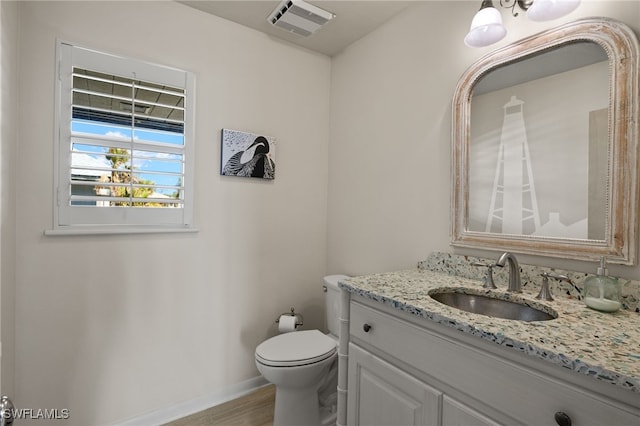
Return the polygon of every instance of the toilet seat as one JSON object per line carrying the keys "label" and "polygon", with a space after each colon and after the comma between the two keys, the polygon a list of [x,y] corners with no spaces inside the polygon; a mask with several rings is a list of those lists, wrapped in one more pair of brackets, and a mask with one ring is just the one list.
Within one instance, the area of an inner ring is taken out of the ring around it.
{"label": "toilet seat", "polygon": [[287,333],[275,336],[260,344],[256,349],[256,360],[262,364],[275,367],[291,367],[312,364],[326,359],[332,356],[336,351],[336,341],[317,330],[308,330]]}

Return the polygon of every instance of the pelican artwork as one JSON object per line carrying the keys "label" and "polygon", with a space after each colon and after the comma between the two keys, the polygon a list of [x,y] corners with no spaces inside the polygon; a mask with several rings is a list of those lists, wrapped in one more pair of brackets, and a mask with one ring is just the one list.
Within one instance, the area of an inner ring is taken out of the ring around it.
{"label": "pelican artwork", "polygon": [[223,129],[222,140],[222,162],[223,166],[221,172],[222,175],[249,177],[254,177],[268,179],[274,179],[275,175],[275,164],[272,157],[273,153],[272,146],[275,142],[270,142],[268,137],[255,135],[247,133]]}

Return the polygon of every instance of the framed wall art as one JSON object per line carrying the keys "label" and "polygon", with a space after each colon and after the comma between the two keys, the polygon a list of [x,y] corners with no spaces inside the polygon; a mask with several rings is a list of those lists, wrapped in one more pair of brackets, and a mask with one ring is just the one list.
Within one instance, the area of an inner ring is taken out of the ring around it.
{"label": "framed wall art", "polygon": [[221,175],[230,176],[249,177],[267,179],[275,179],[275,155],[276,141],[273,137],[227,129],[222,129],[221,136]]}

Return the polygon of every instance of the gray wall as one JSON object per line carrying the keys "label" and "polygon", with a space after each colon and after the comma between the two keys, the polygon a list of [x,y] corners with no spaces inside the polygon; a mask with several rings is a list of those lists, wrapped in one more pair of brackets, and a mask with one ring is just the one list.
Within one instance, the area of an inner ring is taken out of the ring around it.
{"label": "gray wall", "polygon": [[[112,423],[206,395],[223,394],[258,376],[254,358],[254,347],[276,332],[274,319],[292,306],[305,314],[305,324],[312,329],[324,327],[322,278],[326,271],[326,222],[328,153],[330,58],[277,41],[263,34],[174,2],[19,2],[17,62],[19,66],[16,152],[11,159],[13,170],[3,170],[3,177],[13,172],[19,185],[15,202],[16,262],[15,402],[21,407],[70,409],[73,425]],[[199,233],[189,234],[47,237],[42,232],[52,227],[53,127],[55,42],[57,37],[92,48],[189,70],[196,74],[196,193],[195,218]],[[219,175],[220,131],[222,127],[274,136],[278,142],[276,179],[270,182]]]}
{"label": "gray wall", "polygon": [[[306,326],[323,327],[322,276],[327,273],[357,274],[411,268],[433,250],[448,251],[449,208],[450,102],[458,77],[476,59],[490,50],[466,48],[462,41],[479,1],[422,2],[331,59],[278,41],[270,37],[172,2],[2,2],[2,25],[2,198],[2,325],[4,381],[13,371],[4,364],[15,356],[14,399],[24,408],[70,408],[74,424],[109,424],[206,395],[225,392],[258,376],[252,353],[257,344],[275,332],[274,317],[292,305],[304,313]],[[54,48],[57,37],[110,52],[189,69],[197,74],[197,234],[89,237],[45,237],[42,232],[52,226]],[[278,138],[278,175],[273,183],[219,177],[219,131],[223,127],[267,134]],[[638,29],[640,25],[639,2],[586,2],[567,19],[601,15],[615,17]],[[509,34],[503,45],[558,23],[535,24],[506,17]],[[627,268],[618,275],[637,275],[640,268]],[[277,84],[283,75],[289,76],[288,86]]]}
{"label": "gray wall", "polygon": [[[467,48],[462,41],[481,2],[473,1],[437,1],[421,2],[375,32],[353,44],[333,60],[331,102],[331,136],[329,164],[329,270],[353,274],[360,274],[410,268],[434,250],[491,257],[498,255],[493,250],[454,249],[449,245],[450,189],[451,100],[459,77],[476,60],[496,48],[568,21],[586,17],[603,16],[618,19],[638,31],[640,27],[640,1],[583,1],[579,8],[567,17],[544,23],[529,22],[523,15],[513,19],[507,9],[501,13],[509,34],[497,45],[479,49]],[[521,255],[520,262],[594,272],[595,264]],[[623,277],[638,277],[640,269],[612,265],[608,272]]]}
{"label": "gray wall", "polygon": [[17,105],[19,101],[16,81],[18,74],[18,8],[16,2],[0,2],[0,93],[2,94],[0,108],[0,258],[0,341],[2,341],[0,387],[3,395],[13,395],[14,387],[14,368],[15,354],[14,350],[15,324],[16,254],[15,207],[16,191],[13,166],[18,129],[17,124]]}

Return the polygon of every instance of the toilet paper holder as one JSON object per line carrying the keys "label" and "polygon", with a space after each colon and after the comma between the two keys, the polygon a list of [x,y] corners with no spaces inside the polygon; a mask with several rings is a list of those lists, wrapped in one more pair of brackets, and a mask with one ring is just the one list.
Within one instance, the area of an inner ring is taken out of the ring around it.
{"label": "toilet paper holder", "polygon": [[295,312],[294,307],[291,307],[291,308],[290,312],[286,312],[281,314],[275,322],[277,325],[279,322],[280,316],[287,315],[296,317],[296,321],[295,324],[296,328],[303,325],[303,316],[300,314]]}

